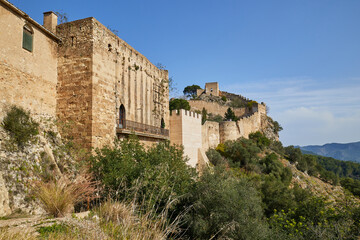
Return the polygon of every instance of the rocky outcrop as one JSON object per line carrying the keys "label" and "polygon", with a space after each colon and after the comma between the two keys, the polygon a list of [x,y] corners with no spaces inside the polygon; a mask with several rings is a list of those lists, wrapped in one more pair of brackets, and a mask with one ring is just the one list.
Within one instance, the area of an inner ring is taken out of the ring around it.
{"label": "rocky outcrop", "polygon": [[16,212],[21,212],[31,214],[42,214],[44,211],[32,195],[30,185],[34,180],[45,179],[60,175],[64,172],[75,172],[72,161],[68,153],[68,149],[61,139],[53,119],[49,118],[38,118],[37,120],[40,124],[39,133],[32,142],[22,149],[18,149],[10,140],[9,134],[0,126],[0,216],[7,215]]}

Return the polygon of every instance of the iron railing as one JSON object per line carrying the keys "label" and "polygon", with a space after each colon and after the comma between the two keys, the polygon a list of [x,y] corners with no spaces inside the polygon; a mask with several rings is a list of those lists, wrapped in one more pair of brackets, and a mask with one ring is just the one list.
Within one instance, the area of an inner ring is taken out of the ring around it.
{"label": "iron railing", "polygon": [[117,127],[120,129],[125,129],[131,131],[145,133],[160,135],[165,136],[169,136],[169,130],[167,129],[157,127],[133,121],[127,120],[124,121],[123,120],[121,125],[119,121],[118,120]]}

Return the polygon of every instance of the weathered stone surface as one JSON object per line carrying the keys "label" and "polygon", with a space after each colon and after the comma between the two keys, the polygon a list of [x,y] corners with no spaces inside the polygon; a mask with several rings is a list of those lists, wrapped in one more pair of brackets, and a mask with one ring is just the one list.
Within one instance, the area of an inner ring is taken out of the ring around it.
{"label": "weathered stone surface", "polygon": [[2,172],[0,172],[0,217],[5,216],[11,214],[11,210],[9,204],[9,196],[8,191],[6,187],[5,182],[2,176]]}
{"label": "weathered stone surface", "polygon": [[[5,7],[1,3],[0,8],[0,94],[0,119],[2,118],[5,108],[11,104],[15,104],[30,110],[34,113],[55,116],[56,104],[57,63],[57,43],[55,39],[44,33],[43,29],[21,17],[14,11],[9,8]],[[23,29],[25,25],[29,26],[33,32],[33,51],[31,52],[22,47],[23,37]]]}
{"label": "weathered stone surface", "polygon": [[[58,70],[59,76],[57,113],[61,120],[73,122],[73,136],[75,140],[88,148],[101,146],[112,143],[116,136],[116,130],[120,106],[124,105],[127,120],[160,128],[162,117],[165,123],[165,129],[169,129],[168,90],[168,72],[157,68],[151,62],[104,26],[92,17],[59,25],[56,31],[63,41],[59,48],[59,59]],[[154,139],[141,137],[141,142],[153,144]]]}

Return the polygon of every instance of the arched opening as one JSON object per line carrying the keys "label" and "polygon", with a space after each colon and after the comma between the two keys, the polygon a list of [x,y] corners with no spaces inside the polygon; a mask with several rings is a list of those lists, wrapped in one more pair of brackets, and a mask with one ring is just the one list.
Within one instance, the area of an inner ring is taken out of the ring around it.
{"label": "arched opening", "polygon": [[34,34],[33,30],[30,26],[26,24],[23,28],[23,42],[22,44],[23,48],[31,52],[33,51],[33,34]]}
{"label": "arched opening", "polygon": [[164,129],[165,127],[165,122],[163,118],[161,118],[161,128]]}
{"label": "arched opening", "polygon": [[125,128],[126,126],[126,113],[124,105],[123,104],[120,106],[119,113],[119,128]]}

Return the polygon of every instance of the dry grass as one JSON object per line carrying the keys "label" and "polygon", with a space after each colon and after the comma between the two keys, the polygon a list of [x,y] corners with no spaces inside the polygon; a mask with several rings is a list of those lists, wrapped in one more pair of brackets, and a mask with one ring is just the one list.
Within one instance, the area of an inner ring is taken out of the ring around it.
{"label": "dry grass", "polygon": [[94,198],[94,192],[96,191],[95,184],[91,179],[89,175],[83,174],[79,174],[73,181],[64,176],[59,179],[53,179],[48,182],[38,181],[33,182],[32,187],[35,196],[41,203],[46,212],[51,215],[55,217],[61,217],[66,214],[71,212],[75,204],[86,200],[90,198]]}
{"label": "dry grass", "polygon": [[156,214],[153,209],[145,212],[139,210],[142,206],[136,206],[134,202],[132,203],[126,204],[122,202],[116,202],[109,200],[100,207],[98,212],[102,222],[102,228],[111,238],[120,239],[149,240],[155,240],[166,239],[170,237],[176,238],[177,229],[180,217],[173,222],[168,221],[166,210],[165,210],[160,214]]}
{"label": "dry grass", "polygon": [[36,234],[26,231],[19,231],[21,230],[12,231],[6,228],[0,228],[0,240],[32,240],[39,239],[34,235]]}

